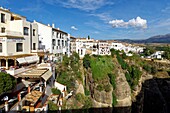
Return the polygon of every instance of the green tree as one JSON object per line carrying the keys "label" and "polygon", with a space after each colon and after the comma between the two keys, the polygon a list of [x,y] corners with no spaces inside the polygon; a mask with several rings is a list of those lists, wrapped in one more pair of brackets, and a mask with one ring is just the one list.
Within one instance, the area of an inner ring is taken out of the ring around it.
{"label": "green tree", "polygon": [[86,69],[90,68],[90,59],[91,59],[89,55],[90,54],[86,54],[83,59],[83,65]]}
{"label": "green tree", "polygon": [[157,69],[154,65],[152,68],[151,66],[151,74],[156,74],[157,73]]}
{"label": "green tree", "polygon": [[90,36],[88,34],[88,39],[90,39]]}
{"label": "green tree", "polygon": [[16,79],[12,76],[8,74],[1,72],[0,73],[0,94],[3,94],[1,93],[6,92],[12,90],[16,85]]}
{"label": "green tree", "polygon": [[155,52],[156,50],[152,47],[147,46],[144,50],[144,52],[143,52],[145,56],[149,56]]}
{"label": "green tree", "polygon": [[169,51],[165,51],[163,55],[164,58],[169,59],[170,59],[170,52]]}

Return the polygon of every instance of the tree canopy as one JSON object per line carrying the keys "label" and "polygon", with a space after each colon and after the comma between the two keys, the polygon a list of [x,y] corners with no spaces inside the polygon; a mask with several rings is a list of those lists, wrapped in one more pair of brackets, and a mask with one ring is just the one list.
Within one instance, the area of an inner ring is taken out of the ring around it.
{"label": "tree canopy", "polygon": [[1,94],[8,91],[12,90],[16,85],[16,79],[10,75],[2,72],[0,72],[0,94]]}

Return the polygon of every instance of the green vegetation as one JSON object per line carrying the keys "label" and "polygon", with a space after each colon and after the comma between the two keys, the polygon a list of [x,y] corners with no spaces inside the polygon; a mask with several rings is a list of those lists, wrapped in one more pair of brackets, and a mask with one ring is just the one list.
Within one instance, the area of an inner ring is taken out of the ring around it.
{"label": "green vegetation", "polygon": [[112,61],[112,58],[108,56],[98,56],[96,57],[91,57],[90,62],[90,64],[92,72],[93,78],[95,81],[99,81],[108,77],[108,74],[112,73],[113,69],[114,69],[114,65]]}
{"label": "green vegetation", "polygon": [[75,98],[76,100],[84,105],[83,108],[83,109],[87,109],[92,107],[92,103],[91,98],[87,97],[84,95],[80,93],[79,93],[75,95]]}
{"label": "green vegetation", "polygon": [[90,68],[90,62],[91,56],[90,58],[89,54],[86,54],[84,58],[83,59],[83,65],[86,69]]}
{"label": "green vegetation", "polygon": [[112,104],[114,107],[117,103],[116,95],[113,93],[112,94]]}
{"label": "green vegetation", "polygon": [[164,51],[163,56],[165,58],[169,60],[170,60],[170,46],[164,46],[160,47],[161,46],[154,48],[159,51]]}
{"label": "green vegetation", "polygon": [[157,51],[152,47],[151,46],[147,46],[144,50],[143,54],[146,56],[149,56],[155,52]]}
{"label": "green vegetation", "polygon": [[116,87],[116,85],[115,78],[116,78],[114,74],[110,73],[112,74],[108,74],[109,78],[110,78],[110,82],[112,85],[113,89],[117,88]]}
{"label": "green vegetation", "polygon": [[87,96],[91,95],[90,94],[90,91],[85,87],[84,89],[86,97]]}
{"label": "green vegetation", "polygon": [[54,111],[58,110],[58,106],[51,101],[48,101],[49,109],[49,111]]}
{"label": "green vegetation", "polygon": [[120,57],[120,53],[117,53],[117,57],[116,57],[118,61],[122,68],[123,69],[127,69],[127,65],[128,66],[126,62],[125,62],[123,58],[126,58],[121,56]]}
{"label": "green vegetation", "polygon": [[103,86],[105,91],[108,92],[112,91],[111,90],[111,85],[109,84],[107,84]]}
{"label": "green vegetation", "polygon": [[133,89],[134,89],[135,86],[139,84],[138,83],[142,73],[139,68],[140,67],[138,67],[134,65],[128,67],[128,72],[125,73],[125,74],[127,81],[129,84],[132,90]]}
{"label": "green vegetation", "polygon": [[[95,82],[95,83],[99,84],[96,86],[96,90],[100,91],[104,91],[109,92],[111,91],[111,84],[114,90],[116,87],[115,79],[115,75],[113,73],[114,68],[114,64],[111,56],[100,56],[92,55],[94,56],[85,55],[84,59],[83,60],[83,66],[87,69],[91,69],[92,73],[92,76]],[[115,94],[113,92],[113,104],[115,105],[117,103]],[[107,82],[101,82],[105,80],[107,81],[109,81]],[[85,89],[85,93],[86,95],[86,91]],[[110,84],[108,82],[111,81],[110,82]],[[116,51],[115,52],[116,54]]]}
{"label": "green vegetation", "polygon": [[14,87],[16,86],[16,79],[12,76],[8,74],[1,72],[0,73],[0,94],[2,94],[3,93],[11,90],[15,88]]}
{"label": "green vegetation", "polygon": [[152,54],[157,51],[164,51],[163,55],[161,56],[164,58],[169,60],[170,58],[170,46],[166,45],[168,46],[147,46],[143,53],[143,55],[148,56]]}
{"label": "green vegetation", "polygon": [[102,84],[98,84],[96,88],[98,91],[103,91],[104,89]]}
{"label": "green vegetation", "polygon": [[81,73],[79,69],[79,55],[77,53],[73,53],[69,58],[66,56],[63,57],[63,59],[62,63],[58,64],[57,71],[58,76],[57,79],[58,82],[67,86],[67,90],[70,92],[72,90],[74,90],[75,86],[75,80],[77,80],[82,81],[82,77]]}
{"label": "green vegetation", "polygon": [[60,90],[56,89],[57,88],[53,88],[51,89],[52,93],[57,95],[61,94]]}
{"label": "green vegetation", "polygon": [[[112,54],[116,55],[117,60],[121,66],[123,70],[126,70],[127,72],[125,74],[126,79],[132,90],[133,90],[136,85],[138,85],[138,83],[142,73],[137,65],[128,65],[125,61],[124,59],[134,60],[140,62],[137,60],[140,58],[136,55],[133,56],[128,58],[124,52],[117,51],[112,49],[111,52]],[[113,75],[112,77],[110,74],[109,78],[110,76],[110,79],[115,79]],[[112,83],[111,81],[111,83],[114,89],[115,85],[114,87],[115,83],[114,85],[115,82]]]}

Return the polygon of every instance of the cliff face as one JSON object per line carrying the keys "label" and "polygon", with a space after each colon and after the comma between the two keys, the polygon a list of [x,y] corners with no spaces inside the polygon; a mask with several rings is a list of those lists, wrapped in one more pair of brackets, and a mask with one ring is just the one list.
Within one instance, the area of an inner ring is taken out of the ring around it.
{"label": "cliff face", "polygon": [[138,96],[136,98],[136,102],[133,103],[132,108],[132,113],[169,113],[170,111],[170,107],[169,109],[170,103],[170,79],[168,78],[164,79],[160,79],[156,78],[155,79],[151,79],[144,82],[142,86],[142,89]]}
{"label": "cliff face", "polygon": [[116,84],[116,88],[115,90],[117,101],[116,107],[124,107],[131,106],[132,102],[131,101],[131,90],[129,85],[127,81],[126,80],[125,75],[121,70],[120,68],[118,71],[117,69]]}

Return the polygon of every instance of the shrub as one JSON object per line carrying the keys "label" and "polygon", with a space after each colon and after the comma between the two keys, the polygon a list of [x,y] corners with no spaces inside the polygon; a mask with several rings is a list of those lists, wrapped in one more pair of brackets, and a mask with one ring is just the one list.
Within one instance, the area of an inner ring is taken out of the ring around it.
{"label": "shrub", "polygon": [[84,90],[85,91],[85,95],[88,96],[90,95],[90,91],[89,90],[88,91],[86,87]]}
{"label": "shrub", "polygon": [[154,65],[152,68],[151,66],[151,74],[156,74],[158,70],[157,69]]}
{"label": "shrub", "polygon": [[115,75],[111,73],[108,74],[108,75],[110,79],[110,83],[111,83],[114,90],[116,88]]}
{"label": "shrub", "polygon": [[58,108],[56,104],[55,104],[51,101],[48,102],[49,107],[49,111],[54,111],[58,110]]}
{"label": "shrub", "polygon": [[56,89],[57,88],[53,88],[51,89],[52,93],[57,95],[61,94],[60,90]]}
{"label": "shrub", "polygon": [[107,85],[104,85],[104,88],[106,92],[110,92],[111,91],[111,87],[108,83]]}
{"label": "shrub", "polygon": [[82,103],[84,103],[85,97],[82,93],[78,93],[78,95],[77,93],[75,97],[76,99],[76,100]]}
{"label": "shrub", "polygon": [[113,92],[112,95],[112,106],[115,106],[117,103],[117,99],[115,94]]}
{"label": "shrub", "polygon": [[127,69],[128,65],[127,64],[119,54],[117,54],[117,59],[122,68],[123,69]]}
{"label": "shrub", "polygon": [[86,109],[88,109],[92,107],[92,101],[90,97],[86,97],[85,99],[83,108]]}
{"label": "shrub", "polygon": [[98,84],[96,88],[98,91],[102,91],[103,90],[103,86],[100,84],[99,85]]}
{"label": "shrub", "polygon": [[83,59],[83,65],[86,69],[90,68],[90,56],[87,54],[86,54]]}

